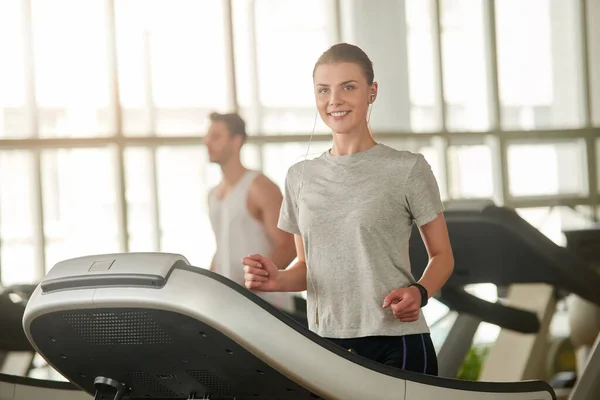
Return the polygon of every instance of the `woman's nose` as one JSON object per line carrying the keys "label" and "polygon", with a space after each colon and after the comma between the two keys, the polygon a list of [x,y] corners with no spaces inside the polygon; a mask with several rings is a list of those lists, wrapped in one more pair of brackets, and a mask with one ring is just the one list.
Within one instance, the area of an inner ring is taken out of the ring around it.
{"label": "woman's nose", "polygon": [[330,95],[329,104],[332,105],[338,105],[343,103],[343,100],[341,94],[337,91],[332,90]]}

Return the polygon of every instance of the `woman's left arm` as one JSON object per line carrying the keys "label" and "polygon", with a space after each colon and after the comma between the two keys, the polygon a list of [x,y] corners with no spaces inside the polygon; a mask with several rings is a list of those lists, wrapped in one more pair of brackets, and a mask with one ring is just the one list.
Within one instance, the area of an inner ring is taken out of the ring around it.
{"label": "woman's left arm", "polygon": [[[426,289],[429,299],[442,288],[449,278],[454,268],[454,260],[446,223],[445,218],[443,213],[439,213],[435,219],[421,226],[419,229],[429,257],[429,261],[421,278],[418,283]],[[420,290],[414,286],[410,286],[407,288],[400,288],[393,291],[385,297],[383,307],[385,308],[390,307],[395,317],[401,321],[406,322],[412,322],[418,320],[420,311],[422,298]]]}
{"label": "woman's left arm", "polygon": [[432,221],[420,227],[419,229],[429,257],[429,262],[419,282],[427,291],[430,298],[441,289],[447,281],[452,273],[454,266],[454,259],[447,228],[446,222],[443,213],[439,213],[437,217]]}

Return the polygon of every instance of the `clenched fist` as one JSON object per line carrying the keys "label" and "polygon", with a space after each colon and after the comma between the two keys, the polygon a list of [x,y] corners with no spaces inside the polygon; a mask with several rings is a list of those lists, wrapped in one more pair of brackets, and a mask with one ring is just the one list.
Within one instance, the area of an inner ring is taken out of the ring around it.
{"label": "clenched fist", "polygon": [[383,308],[391,307],[393,314],[397,319],[403,322],[413,322],[418,320],[420,312],[421,298],[421,293],[416,287],[412,286],[407,288],[400,288],[392,291],[384,298]]}
{"label": "clenched fist", "polygon": [[245,286],[249,289],[260,291],[269,292],[280,291],[280,284],[278,280],[279,274],[278,268],[270,258],[258,254],[255,254],[244,257],[241,261],[244,266],[245,278]]}

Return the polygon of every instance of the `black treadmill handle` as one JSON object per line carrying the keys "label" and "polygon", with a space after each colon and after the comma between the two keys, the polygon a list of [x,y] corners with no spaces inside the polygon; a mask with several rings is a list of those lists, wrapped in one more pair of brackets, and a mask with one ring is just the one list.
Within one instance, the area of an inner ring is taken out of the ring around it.
{"label": "black treadmill handle", "polygon": [[453,286],[444,287],[437,299],[453,310],[474,316],[482,321],[496,325],[503,328],[526,334],[537,333],[540,328],[540,322],[536,313],[508,306],[498,302],[492,303],[477,297],[468,293],[461,288]]}

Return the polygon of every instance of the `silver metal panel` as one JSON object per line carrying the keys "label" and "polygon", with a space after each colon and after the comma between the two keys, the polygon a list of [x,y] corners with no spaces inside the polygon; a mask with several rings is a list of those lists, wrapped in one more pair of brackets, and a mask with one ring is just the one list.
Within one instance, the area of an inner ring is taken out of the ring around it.
{"label": "silver metal panel", "polygon": [[70,277],[97,275],[104,275],[108,273],[112,275],[126,274],[131,275],[153,275],[165,278],[176,261],[183,261],[187,264],[190,264],[185,257],[180,255],[167,253],[127,253],[125,254],[109,254],[85,256],[67,260],[57,263],[47,274],[44,282],[52,280]]}
{"label": "silver metal panel", "polygon": [[[44,300],[40,302],[40,292],[36,291],[32,297],[32,310],[28,308],[24,317],[24,325],[27,335],[31,339],[29,327],[37,315],[75,308],[112,308],[135,307],[166,310],[181,313],[205,322],[235,340],[254,354],[261,354],[267,363],[304,386],[331,400],[361,398],[389,400],[389,393],[404,393],[405,382],[367,369],[343,359],[326,349],[316,345],[303,335],[291,329],[284,323],[234,290],[211,278],[189,271],[175,270],[162,290],[131,288],[108,288],[58,292],[44,295]],[[362,384],[365,380],[371,383],[367,386]],[[315,368],[316,364],[328,367]],[[380,388],[378,393],[373,392],[374,388]],[[269,326],[268,330],[256,328]],[[290,342],[293,349],[290,353]],[[279,339],[285,337],[285,342]]]}

